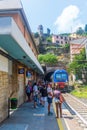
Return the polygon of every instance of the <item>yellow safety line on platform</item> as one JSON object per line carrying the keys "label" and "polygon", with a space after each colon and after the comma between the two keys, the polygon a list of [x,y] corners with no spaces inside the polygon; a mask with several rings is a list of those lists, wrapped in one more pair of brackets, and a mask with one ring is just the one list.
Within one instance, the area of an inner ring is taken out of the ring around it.
{"label": "yellow safety line on platform", "polygon": [[[61,119],[59,118],[57,118],[57,122],[60,130],[64,130]],[[55,103],[53,101],[53,106],[55,114],[56,114],[56,112]]]}

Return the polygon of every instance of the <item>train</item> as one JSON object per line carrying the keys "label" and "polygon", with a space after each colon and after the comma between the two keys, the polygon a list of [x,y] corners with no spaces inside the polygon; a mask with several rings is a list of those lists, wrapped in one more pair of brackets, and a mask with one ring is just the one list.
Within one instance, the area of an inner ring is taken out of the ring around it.
{"label": "train", "polygon": [[69,91],[68,90],[68,88],[69,84],[68,86],[69,82],[69,76],[67,71],[63,69],[59,70],[59,69],[55,71],[54,72],[52,76],[52,82],[57,85],[58,85],[59,89],[63,92]]}

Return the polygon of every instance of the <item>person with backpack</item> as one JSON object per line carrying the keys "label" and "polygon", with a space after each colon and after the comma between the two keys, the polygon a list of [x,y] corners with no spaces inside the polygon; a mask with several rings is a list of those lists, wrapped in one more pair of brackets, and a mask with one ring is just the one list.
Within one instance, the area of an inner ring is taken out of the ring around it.
{"label": "person with backpack", "polygon": [[53,93],[54,100],[56,108],[56,118],[59,118],[59,113],[60,111],[60,116],[62,119],[62,104],[65,100],[61,93],[61,91],[59,91],[57,87],[56,87]]}
{"label": "person with backpack", "polygon": [[29,80],[28,83],[26,86],[26,94],[28,98],[29,103],[31,101],[31,97],[32,89],[31,82]]}

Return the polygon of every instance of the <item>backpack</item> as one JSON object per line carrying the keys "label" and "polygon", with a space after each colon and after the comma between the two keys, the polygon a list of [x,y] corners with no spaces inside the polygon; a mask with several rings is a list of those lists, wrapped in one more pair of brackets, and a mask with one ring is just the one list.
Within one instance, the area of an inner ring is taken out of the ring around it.
{"label": "backpack", "polygon": [[27,84],[26,91],[26,93],[30,93],[30,88]]}

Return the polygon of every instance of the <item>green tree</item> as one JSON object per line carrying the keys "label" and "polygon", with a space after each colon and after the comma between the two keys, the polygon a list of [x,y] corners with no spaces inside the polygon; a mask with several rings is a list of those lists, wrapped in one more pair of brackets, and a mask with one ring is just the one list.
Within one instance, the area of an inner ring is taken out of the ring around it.
{"label": "green tree", "polygon": [[[72,63],[70,64],[68,69],[71,73],[72,70],[74,73],[75,74],[79,77],[80,80],[82,77],[83,70],[84,71],[87,67],[86,56],[85,47],[80,53],[80,54],[75,56]],[[86,76],[87,76],[87,75],[86,74]]]}
{"label": "green tree", "polygon": [[45,39],[49,42],[52,42],[52,36],[50,36]]}
{"label": "green tree", "polygon": [[85,31],[81,28],[83,27],[79,27],[76,32],[76,34],[82,35],[84,32]]}
{"label": "green tree", "polygon": [[39,35],[37,31],[34,35],[35,38],[38,38],[39,36]]}
{"label": "green tree", "polygon": [[66,43],[68,44],[65,44],[64,48],[65,52],[69,52],[70,50],[70,44]]}
{"label": "green tree", "polygon": [[51,53],[49,53],[42,55],[43,54],[38,55],[38,58],[39,62],[43,64],[43,63],[52,65],[56,63],[57,63],[57,56]]}

